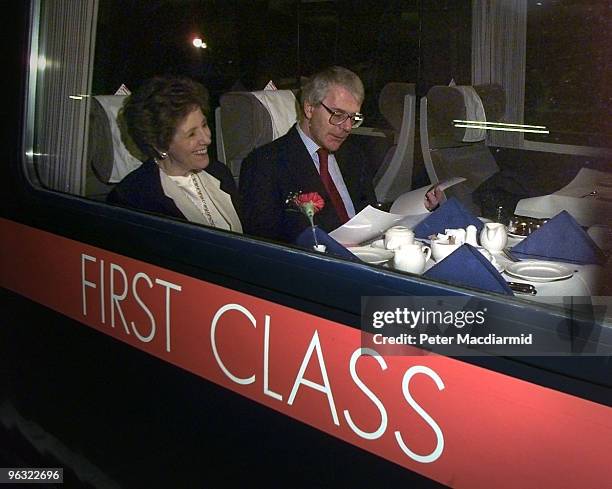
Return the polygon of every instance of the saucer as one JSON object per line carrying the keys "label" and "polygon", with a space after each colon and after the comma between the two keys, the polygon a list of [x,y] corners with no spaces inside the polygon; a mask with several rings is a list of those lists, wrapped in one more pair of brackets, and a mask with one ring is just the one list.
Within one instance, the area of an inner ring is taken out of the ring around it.
{"label": "saucer", "polygon": [[[368,245],[373,248],[386,250],[385,244],[384,243],[384,239],[378,239],[374,241]],[[391,251],[393,250],[389,250],[387,251]]]}
{"label": "saucer", "polygon": [[372,264],[380,264],[384,263],[388,261],[394,257],[393,251],[388,250],[370,246],[365,246],[361,247],[348,247],[349,251],[355,255],[361,260],[367,263]]}
{"label": "saucer", "polygon": [[547,262],[536,260],[526,260],[510,264],[506,268],[506,273],[521,279],[533,282],[549,282],[567,279],[573,276],[573,271],[566,266],[553,262]]}
{"label": "saucer", "polygon": [[512,238],[518,241],[520,241],[526,238],[528,236],[524,235],[516,234],[511,232],[507,232],[508,237]]}

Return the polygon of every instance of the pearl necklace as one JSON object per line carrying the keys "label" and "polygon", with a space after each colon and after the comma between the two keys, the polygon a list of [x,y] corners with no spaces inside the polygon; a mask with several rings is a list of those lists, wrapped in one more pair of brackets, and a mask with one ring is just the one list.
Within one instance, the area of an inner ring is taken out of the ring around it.
{"label": "pearl necklace", "polygon": [[201,210],[203,214],[206,218],[209,225],[215,227],[215,223],[208,207],[204,198],[202,190],[200,187],[199,178],[195,174],[191,173],[191,179],[193,184],[195,188],[201,203]]}

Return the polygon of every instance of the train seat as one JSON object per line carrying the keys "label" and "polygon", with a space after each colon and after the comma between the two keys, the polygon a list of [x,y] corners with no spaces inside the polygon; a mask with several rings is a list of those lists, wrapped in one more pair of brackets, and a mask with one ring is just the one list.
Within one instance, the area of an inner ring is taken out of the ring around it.
{"label": "train seat", "polygon": [[[420,135],[422,152],[426,170],[431,182],[436,183],[455,176],[466,177],[466,181],[449,189],[445,193],[447,197],[454,196],[475,213],[479,213],[480,209],[472,200],[472,193],[480,184],[500,169],[486,143],[486,130],[481,131],[457,127],[453,123],[453,119],[467,120],[470,114],[481,112],[477,119],[489,122],[503,122],[506,104],[504,89],[498,85],[480,85],[466,88],[447,86],[433,86],[420,101]],[[471,110],[474,106],[483,110]]]}
{"label": "train seat", "polygon": [[91,98],[89,125],[89,132],[87,158],[86,189],[86,196],[97,199],[103,200],[110,191],[112,187],[130,172],[140,166],[143,162],[138,158],[143,158],[133,144],[126,138],[117,117],[126,95],[98,95]]}
{"label": "train seat", "polygon": [[373,182],[378,202],[389,202],[394,200],[400,195],[411,189],[414,160],[414,143],[416,103],[415,84],[399,82],[389,82],[383,88],[379,96],[379,108],[381,113],[393,128],[394,133],[392,146],[388,149],[382,162],[374,176]]}
{"label": "train seat", "polygon": [[237,183],[239,176],[242,160],[254,149],[263,145],[285,134],[297,120],[298,114],[298,103],[294,94],[291,90],[265,90],[256,92],[229,92],[221,96],[220,105],[215,112],[217,156],[220,162],[226,163]]}

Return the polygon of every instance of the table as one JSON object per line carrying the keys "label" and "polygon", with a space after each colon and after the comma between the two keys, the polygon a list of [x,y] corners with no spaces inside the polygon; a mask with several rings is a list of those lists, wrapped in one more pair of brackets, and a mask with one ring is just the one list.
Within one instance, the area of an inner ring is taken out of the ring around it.
{"label": "table", "polygon": [[[509,274],[504,271],[502,275],[507,282],[529,283],[534,286],[537,292],[536,296],[529,297],[537,301],[545,297],[584,296],[592,296],[597,294],[597,286],[602,273],[602,267],[595,265],[580,265],[558,262],[574,271],[573,276],[569,279],[547,282],[534,282],[521,279]],[[504,269],[513,262],[503,253],[494,253],[495,258]],[[507,249],[512,247],[520,241],[514,238],[509,237]]]}

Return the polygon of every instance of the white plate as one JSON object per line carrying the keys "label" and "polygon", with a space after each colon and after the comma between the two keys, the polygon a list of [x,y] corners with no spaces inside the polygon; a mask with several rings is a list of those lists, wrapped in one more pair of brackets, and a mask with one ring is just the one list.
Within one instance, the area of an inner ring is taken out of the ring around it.
{"label": "white plate", "polygon": [[385,249],[384,239],[378,239],[374,241],[368,246],[375,248],[380,249]]}
{"label": "white plate", "polygon": [[[370,243],[369,246],[373,248],[386,250],[383,239],[379,239]],[[430,240],[425,238],[415,238],[415,242],[418,243],[418,242],[430,245]],[[394,254],[394,250],[387,250],[393,252]]]}
{"label": "white plate", "polygon": [[[432,259],[430,258],[426,263],[425,268],[423,273],[427,272],[429,269],[436,265],[436,262]],[[386,268],[396,269],[395,268],[392,260],[382,266]]]}
{"label": "white plate", "polygon": [[527,236],[517,234],[511,233],[513,232],[508,232],[507,235],[512,238],[516,240],[520,241],[526,238]]}
{"label": "white plate", "polygon": [[365,246],[367,247],[354,247],[348,248],[352,253],[356,255],[359,259],[367,263],[374,264],[381,264],[386,262],[393,258],[394,254],[392,251],[384,249]]}
{"label": "white plate", "polygon": [[563,265],[557,263],[534,260],[525,260],[508,265],[505,270],[508,274],[528,281],[537,282],[549,282],[568,279],[573,276],[573,271],[569,268]]}

